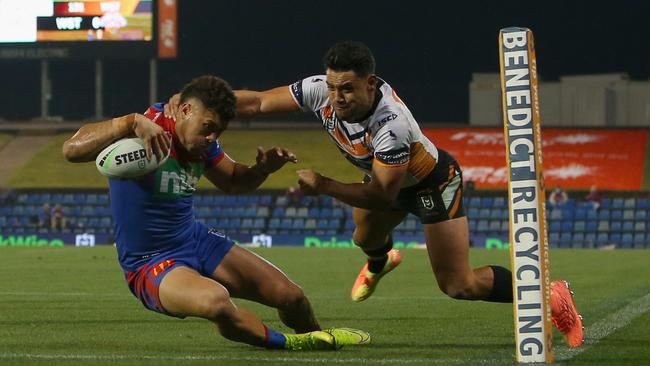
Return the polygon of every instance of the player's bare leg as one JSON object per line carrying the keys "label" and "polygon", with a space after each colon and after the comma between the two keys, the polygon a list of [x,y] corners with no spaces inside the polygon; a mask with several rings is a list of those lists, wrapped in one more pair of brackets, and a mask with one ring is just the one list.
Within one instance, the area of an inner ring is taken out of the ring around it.
{"label": "player's bare leg", "polygon": [[229,340],[247,343],[253,345],[262,346],[265,338],[265,328],[262,322],[250,312],[232,303],[229,293],[225,287],[212,279],[204,277],[194,270],[187,267],[176,267],[167,274],[160,284],[159,295],[163,307],[172,314],[183,316],[195,316],[213,321],[217,326],[221,334]]}
{"label": "player's bare leg", "polygon": [[257,302],[277,309],[279,316],[285,325],[293,329],[298,333],[320,330],[320,326],[317,321],[310,303],[301,288],[287,277],[284,273],[271,263],[257,255],[241,247],[233,246],[215,272],[212,277],[227,288],[232,297],[245,299]]}
{"label": "player's bare leg", "polygon": [[391,233],[395,226],[402,222],[407,213],[400,211],[373,211],[354,207],[353,212],[353,218],[356,226],[353,236],[354,243],[361,248],[368,257],[367,262],[361,270],[355,281],[351,291],[351,297],[353,301],[363,301],[372,295],[381,277],[394,269],[401,261],[401,254],[398,250],[392,249],[393,244]]}
{"label": "player's bare leg", "polygon": [[496,266],[486,266],[472,269],[469,264],[469,234],[467,218],[461,217],[433,224],[427,224],[423,226],[430,260],[439,288],[452,298],[470,300],[481,300],[501,302],[512,302],[511,272],[504,268]]}

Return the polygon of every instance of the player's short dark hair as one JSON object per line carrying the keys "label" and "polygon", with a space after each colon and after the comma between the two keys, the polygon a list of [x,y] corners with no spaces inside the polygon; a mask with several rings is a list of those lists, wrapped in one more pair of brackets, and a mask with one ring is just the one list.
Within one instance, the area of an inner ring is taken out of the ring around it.
{"label": "player's short dark hair", "polygon": [[323,61],[325,69],[330,69],[334,71],[353,71],[359,76],[367,76],[375,73],[375,59],[370,49],[363,43],[355,41],[345,41],[337,43],[330,48],[325,55]]}
{"label": "player's short dark hair", "polygon": [[184,86],[181,92],[181,103],[185,102],[191,98],[195,98],[201,101],[205,107],[218,113],[222,121],[227,122],[234,118],[236,111],[236,98],[229,84],[224,80],[218,77],[211,75],[205,75],[196,78]]}

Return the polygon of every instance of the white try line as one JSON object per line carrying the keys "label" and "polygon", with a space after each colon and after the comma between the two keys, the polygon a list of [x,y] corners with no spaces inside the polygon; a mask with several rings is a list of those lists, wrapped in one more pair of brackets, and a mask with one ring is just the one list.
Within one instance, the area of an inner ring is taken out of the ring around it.
{"label": "white try line", "polygon": [[642,315],[650,310],[650,293],[642,297],[631,302],[624,307],[593,324],[585,328],[584,332],[585,338],[585,342],[583,346],[579,348],[569,348],[565,346],[556,347],[554,353],[557,361],[564,361],[572,359],[597,344],[602,339],[631,323],[636,318]]}
{"label": "white try line", "polygon": [[233,356],[203,355],[170,356],[154,355],[122,355],[118,354],[104,355],[62,354],[46,354],[12,353],[6,352],[0,354],[0,360],[5,359],[12,360],[65,360],[88,361],[115,361],[138,360],[183,361],[242,361],[259,363],[260,362],[268,362],[273,363],[284,362],[314,364],[376,364],[381,365],[386,364],[390,365],[395,364],[437,364],[448,365],[452,364],[465,365],[469,363],[473,365],[483,365],[502,364],[504,360],[475,360],[466,359],[416,358],[412,359],[396,358],[369,359],[361,358],[345,358],[341,357],[335,358],[293,357],[269,357],[262,356],[258,357],[252,356],[241,357]]}

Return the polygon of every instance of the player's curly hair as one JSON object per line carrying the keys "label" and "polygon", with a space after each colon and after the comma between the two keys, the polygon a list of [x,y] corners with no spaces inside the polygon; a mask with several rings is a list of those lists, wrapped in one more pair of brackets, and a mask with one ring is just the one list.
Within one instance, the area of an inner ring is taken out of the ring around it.
{"label": "player's curly hair", "polygon": [[218,77],[211,75],[204,75],[194,79],[183,87],[181,94],[181,104],[191,98],[195,98],[201,101],[205,107],[218,113],[222,121],[227,122],[234,118],[236,111],[236,98],[229,84],[224,80]]}
{"label": "player's curly hair", "polygon": [[370,49],[363,43],[355,41],[345,41],[334,44],[327,52],[324,57],[323,62],[325,69],[330,69],[334,71],[354,71],[356,75],[364,77],[375,73],[375,59]]}

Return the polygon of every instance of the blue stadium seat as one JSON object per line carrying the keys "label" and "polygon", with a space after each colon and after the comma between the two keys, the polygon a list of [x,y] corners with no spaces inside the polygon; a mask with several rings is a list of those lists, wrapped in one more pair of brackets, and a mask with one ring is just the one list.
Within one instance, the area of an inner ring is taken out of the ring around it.
{"label": "blue stadium seat", "polygon": [[275,217],[285,217],[286,215],[286,211],[284,207],[276,207],[273,209],[273,213],[272,216]]}
{"label": "blue stadium seat", "polygon": [[276,217],[269,219],[269,228],[272,229],[276,229],[280,228],[280,219]]}
{"label": "blue stadium seat", "polygon": [[581,221],[575,221],[574,224],[574,232],[581,232],[585,231],[585,221]]}
{"label": "blue stadium seat", "polygon": [[623,220],[634,220],[634,210],[630,209],[627,209],[623,211]]}
{"label": "blue stadium seat", "polygon": [[488,230],[489,225],[487,220],[479,220],[477,226],[477,232],[487,232]]}
{"label": "blue stadium seat", "polygon": [[468,220],[469,229],[470,233],[472,233],[476,232],[477,222],[477,220],[471,219]]}
{"label": "blue stadium seat", "polygon": [[631,248],[632,246],[633,241],[634,237],[632,233],[631,232],[627,232],[622,234],[620,246],[622,247],[620,248]]}
{"label": "blue stadium seat", "polygon": [[344,210],[339,207],[337,207],[333,209],[332,213],[332,217],[337,218],[343,218],[344,216]]}
{"label": "blue stadium seat", "polygon": [[551,208],[549,215],[549,219],[554,220],[562,220],[563,216],[563,212],[562,210],[557,208],[553,208],[552,210]]}
{"label": "blue stadium seat", "polygon": [[478,219],[479,217],[479,209],[474,207],[471,207],[466,210],[468,218],[474,218]]}
{"label": "blue stadium seat", "polygon": [[634,225],[634,231],[637,232],[645,232],[646,230],[646,223],[644,222],[636,222]]}
{"label": "blue stadium seat", "polygon": [[609,220],[610,218],[610,211],[607,209],[600,209],[598,212],[598,219],[601,220]]}
{"label": "blue stadium seat", "polygon": [[350,218],[346,220],[344,226],[345,230],[354,230],[356,226],[355,227],[354,221]]}
{"label": "blue stadium seat", "polygon": [[621,198],[616,198],[612,199],[612,207],[615,208],[622,209],[624,206],[624,200]]}
{"label": "blue stadium seat", "polygon": [[610,219],[613,220],[622,220],[623,217],[622,210],[618,209],[616,210],[611,210],[610,213]]}
{"label": "blue stadium seat", "polygon": [[630,233],[634,231],[634,226],[633,222],[629,221],[624,221],[622,227],[622,228],[623,233]]}
{"label": "blue stadium seat", "polygon": [[645,209],[637,209],[635,212],[634,219],[637,221],[645,221],[647,217],[647,213]]}
{"label": "blue stadium seat", "polygon": [[615,232],[620,232],[622,229],[622,222],[620,221],[610,221],[610,231]]}
{"label": "blue stadium seat", "polygon": [[500,232],[501,230],[501,221],[497,220],[491,220],[489,224],[489,231],[496,232]]}
{"label": "blue stadium seat", "polygon": [[596,244],[599,246],[605,245],[609,243],[609,240],[608,233],[604,232],[599,232],[596,239]]}
{"label": "blue stadium seat", "polygon": [[321,208],[319,213],[319,217],[324,218],[329,218],[333,216],[333,212],[332,208],[326,207],[322,207],[324,208]]}
{"label": "blue stadium seat", "polygon": [[560,233],[558,232],[550,232],[549,235],[549,243],[551,247],[555,247],[559,246],[560,237]]}
{"label": "blue stadium seat", "polygon": [[295,230],[296,229],[303,229],[305,226],[305,220],[302,218],[295,218],[293,221],[292,227],[291,228]]}
{"label": "blue stadium seat", "polygon": [[291,229],[293,225],[293,219],[289,218],[283,218],[281,222],[280,227],[282,229]]}
{"label": "blue stadium seat", "polygon": [[624,207],[627,208],[634,209],[636,206],[636,202],[635,198],[628,198],[624,200]]}
{"label": "blue stadium seat", "polygon": [[479,207],[486,208],[492,208],[493,206],[494,201],[493,197],[482,197],[481,200],[481,206]]}
{"label": "blue stadium seat", "polygon": [[216,229],[218,225],[217,224],[218,220],[216,218],[212,217],[206,220],[206,226],[211,227],[209,228],[214,228]]}
{"label": "blue stadium seat", "polygon": [[329,229],[339,229],[340,227],[340,219],[336,218],[332,218],[334,219],[329,219],[328,226]]}
{"label": "blue stadium seat", "polygon": [[483,219],[489,219],[490,217],[490,209],[488,208],[482,208],[480,209],[479,210],[478,217],[476,218]]}
{"label": "blue stadium seat", "polygon": [[264,230],[266,226],[266,219],[264,218],[255,218],[254,220],[253,227],[254,229],[259,230]]}
{"label": "blue stadium seat", "polygon": [[549,227],[549,231],[552,232],[558,232],[562,231],[562,225],[560,221],[551,221]]}
{"label": "blue stadium seat", "polygon": [[572,247],[579,248],[583,247],[585,244],[585,234],[581,232],[577,233],[575,233],[572,237]]}
{"label": "blue stadium seat", "polygon": [[296,217],[297,215],[297,211],[295,207],[287,207],[285,211],[285,216],[288,217]]}
{"label": "blue stadium seat", "polygon": [[650,208],[650,200],[645,198],[638,198],[636,202],[636,208],[639,209],[646,210]]}
{"label": "blue stadium seat", "polygon": [[586,232],[596,232],[598,227],[598,223],[595,221],[587,221],[586,224],[585,228]]}
{"label": "blue stadium seat", "polygon": [[562,221],[561,224],[562,226],[561,231],[565,231],[568,232],[573,231],[574,226],[574,222],[571,220],[564,220],[566,221]]}
{"label": "blue stadium seat", "polygon": [[604,197],[601,199],[601,203],[600,208],[607,208],[607,209],[611,208],[612,204],[612,200],[613,199]]}
{"label": "blue stadium seat", "polygon": [[609,232],[610,230],[610,221],[606,220],[599,220],[598,223],[597,231],[600,232]]}
{"label": "blue stadium seat", "polygon": [[239,218],[231,218],[229,221],[229,228],[232,229],[237,229],[241,227],[241,219]]}
{"label": "blue stadium seat", "polygon": [[618,245],[620,245],[621,241],[621,234],[619,233],[610,233],[610,237],[609,241],[610,243],[614,243]]}
{"label": "blue stadium seat", "polygon": [[567,232],[562,232],[560,236],[560,240],[559,247],[563,248],[567,248],[571,247],[572,238],[572,234]]}
{"label": "blue stadium seat", "polygon": [[316,219],[312,218],[309,218],[305,220],[305,224],[304,228],[307,229],[311,230],[316,229],[317,225],[316,224]]}
{"label": "blue stadium seat", "polygon": [[480,197],[471,197],[469,201],[469,205],[467,206],[474,208],[480,208],[481,206],[481,201]]}
{"label": "blue stadium seat", "polygon": [[574,212],[574,219],[577,220],[585,220],[587,215],[587,210],[586,210],[583,208],[576,208]]}
{"label": "blue stadium seat", "polygon": [[505,197],[501,196],[499,196],[494,198],[493,206],[502,208],[507,207],[508,204]]}
{"label": "blue stadium seat", "polygon": [[269,207],[265,206],[261,206],[257,208],[255,216],[260,217],[267,217],[271,214],[270,213]]}
{"label": "blue stadium seat", "polygon": [[251,218],[244,218],[241,222],[241,228],[244,229],[249,229],[253,228],[253,219]]}
{"label": "blue stadium seat", "polygon": [[588,220],[593,221],[598,220],[598,213],[597,211],[593,209],[588,209],[590,210],[587,210],[586,220]]}

